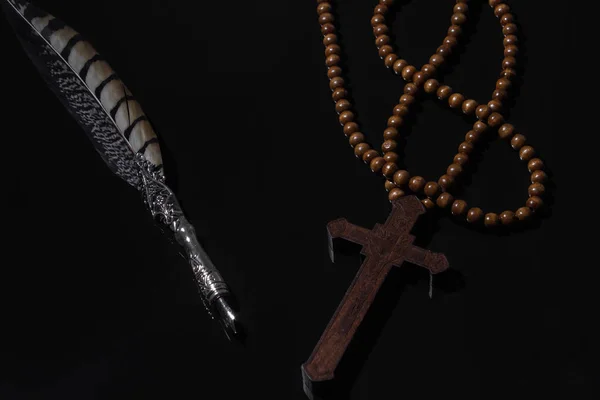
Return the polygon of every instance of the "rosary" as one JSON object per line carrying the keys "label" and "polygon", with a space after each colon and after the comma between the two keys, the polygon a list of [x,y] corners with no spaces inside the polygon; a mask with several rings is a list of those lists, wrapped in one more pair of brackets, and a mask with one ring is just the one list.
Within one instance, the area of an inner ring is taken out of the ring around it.
{"label": "rosary", "polygon": [[[387,122],[381,153],[369,145],[355,118],[341,67],[341,48],[338,41],[331,2],[327,0],[317,0],[317,11],[325,48],[325,62],[333,101],[344,134],[353,148],[355,156],[367,164],[374,173],[383,175],[389,199],[392,204],[392,212],[384,225],[376,224],[372,230],[353,225],[343,218],[328,223],[331,256],[333,261],[335,241],[343,239],[362,245],[362,253],[366,258],[308,360],[302,367],[305,393],[311,397],[316,387],[333,380],[335,371],[346,349],[390,270],[406,261],[425,268],[435,275],[449,267],[446,257],[412,245],[414,237],[409,234],[419,215],[437,207],[448,209],[453,216],[466,219],[470,224],[481,224],[486,227],[509,226],[527,221],[543,206],[544,184],[548,178],[544,170],[544,164],[522,134],[517,133],[513,125],[505,122],[501,110],[512,86],[511,80],[516,76],[516,57],[518,50],[517,24],[509,6],[501,0],[489,0],[489,4],[499,21],[503,33],[504,55],[501,72],[491,99],[487,104],[480,104],[433,78],[457,44],[462,31],[461,27],[467,20],[468,0],[457,0],[454,6],[450,26],[442,44],[420,70],[397,55],[392,46],[385,17],[395,0],[380,0],[371,19],[376,46],[385,66],[406,81],[404,91]],[[405,118],[420,91],[432,94],[458,112],[474,117],[475,121],[444,174],[436,181],[429,182],[398,167],[397,140]],[[494,131],[513,148],[527,165],[531,178],[526,205],[514,211],[484,212],[480,207],[469,207],[466,201],[454,197],[452,189],[480,138]]]}

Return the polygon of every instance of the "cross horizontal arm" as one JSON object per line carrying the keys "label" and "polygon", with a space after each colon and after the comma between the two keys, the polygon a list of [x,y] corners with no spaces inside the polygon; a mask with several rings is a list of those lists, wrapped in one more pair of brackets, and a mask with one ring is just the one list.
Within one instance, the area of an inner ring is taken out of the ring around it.
{"label": "cross horizontal arm", "polygon": [[396,265],[401,265],[402,261],[407,261],[418,266],[426,268],[433,274],[439,273],[449,268],[449,263],[445,255],[440,253],[436,253],[412,245],[407,251],[403,260],[399,260],[400,264],[394,263]]}
{"label": "cross horizontal arm", "polygon": [[352,224],[345,219],[341,218],[331,222],[327,225],[329,250],[331,259],[334,262],[334,239],[344,239],[363,246],[367,244],[372,233],[371,231],[365,228]]}

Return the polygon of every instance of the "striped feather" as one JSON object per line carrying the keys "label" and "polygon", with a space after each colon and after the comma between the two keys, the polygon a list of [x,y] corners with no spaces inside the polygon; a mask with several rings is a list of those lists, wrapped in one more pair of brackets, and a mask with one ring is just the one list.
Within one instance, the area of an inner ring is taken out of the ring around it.
{"label": "striped feather", "polygon": [[139,167],[135,161],[135,155],[140,152],[158,174],[162,176],[162,158],[157,136],[141,107],[112,68],[94,48],[76,31],[60,20],[23,0],[0,0],[5,11],[28,55],[34,63],[49,86],[85,131],[104,160],[115,173],[140,190],[142,186]]}

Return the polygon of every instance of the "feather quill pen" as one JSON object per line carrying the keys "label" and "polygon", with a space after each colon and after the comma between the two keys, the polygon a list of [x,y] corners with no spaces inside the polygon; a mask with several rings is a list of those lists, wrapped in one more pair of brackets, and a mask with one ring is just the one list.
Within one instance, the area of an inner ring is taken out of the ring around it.
{"label": "feather quill pen", "polygon": [[144,202],[154,218],[171,229],[178,243],[183,247],[193,270],[203,302],[212,318],[219,320],[229,338],[237,333],[238,328],[236,315],[228,303],[230,292],[221,275],[197,240],[194,228],[186,218],[173,192],[166,184],[158,138],[142,108],[103,57],[77,32],[58,19],[26,1],[20,0],[0,0],[2,6],[26,53],[51,89],[88,136],[98,153],[114,173],[141,192]]}

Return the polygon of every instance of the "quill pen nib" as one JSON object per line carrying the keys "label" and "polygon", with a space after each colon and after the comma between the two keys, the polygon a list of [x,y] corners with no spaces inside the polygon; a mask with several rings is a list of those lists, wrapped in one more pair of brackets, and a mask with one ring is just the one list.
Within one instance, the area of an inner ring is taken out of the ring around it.
{"label": "quill pen nib", "polygon": [[231,341],[233,337],[238,335],[239,331],[238,327],[237,318],[233,310],[229,305],[225,299],[222,297],[215,301],[214,307],[216,311],[217,316],[227,336]]}

